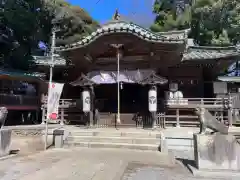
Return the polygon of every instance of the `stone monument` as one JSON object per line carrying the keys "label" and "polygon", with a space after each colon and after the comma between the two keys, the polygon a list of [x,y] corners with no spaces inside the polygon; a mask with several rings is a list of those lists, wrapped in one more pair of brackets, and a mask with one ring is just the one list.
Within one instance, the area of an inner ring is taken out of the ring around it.
{"label": "stone monument", "polygon": [[8,111],[6,107],[0,107],[0,121],[1,125],[0,134],[0,157],[4,156],[9,155],[10,151],[11,137],[11,130],[9,129],[4,129],[4,125],[7,117]]}

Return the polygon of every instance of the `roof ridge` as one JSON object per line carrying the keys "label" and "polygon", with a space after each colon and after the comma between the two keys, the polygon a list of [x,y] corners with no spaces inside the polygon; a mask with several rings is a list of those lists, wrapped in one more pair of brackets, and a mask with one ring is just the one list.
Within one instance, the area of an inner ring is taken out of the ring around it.
{"label": "roof ridge", "polygon": [[[129,33],[142,39],[148,41],[165,43],[163,42],[170,43],[180,43],[184,44],[186,41],[186,37],[185,33],[183,37],[169,37],[165,35],[165,36],[158,33],[153,32],[149,29],[147,29],[143,27],[132,22],[127,22],[119,20],[115,20],[98,28],[97,30],[93,32],[89,35],[83,37],[78,41],[74,43],[63,46],[57,47],[56,48],[57,51],[63,51],[70,50],[83,47],[83,46],[87,46],[89,44],[93,41],[102,36],[103,36],[108,33],[110,34],[113,33]],[[182,31],[185,32],[187,31]]]}
{"label": "roof ridge", "polygon": [[191,29],[189,27],[188,29],[178,30],[165,31],[157,32],[154,33],[158,34],[177,34],[180,33],[178,34],[183,33],[189,33]]}
{"label": "roof ridge", "polygon": [[188,49],[194,49],[209,50],[237,50],[236,46],[188,46]]}

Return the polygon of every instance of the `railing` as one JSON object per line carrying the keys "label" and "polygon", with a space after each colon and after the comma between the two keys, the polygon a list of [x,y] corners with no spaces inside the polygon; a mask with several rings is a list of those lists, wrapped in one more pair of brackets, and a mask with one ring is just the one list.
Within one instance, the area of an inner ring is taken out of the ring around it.
{"label": "railing", "polygon": [[167,106],[170,108],[194,108],[198,107],[215,108],[223,108],[228,107],[229,103],[230,103],[230,99],[228,98],[180,98],[176,99],[170,99],[166,101]]}
{"label": "railing", "polygon": [[[53,121],[53,122],[57,122],[61,121],[62,122],[69,123],[69,110],[76,108],[78,105],[78,100],[76,99],[60,99],[59,104],[59,112],[58,119]],[[43,122],[46,121],[47,117],[47,100],[45,100],[45,101],[41,108],[42,110],[42,120]],[[76,118],[79,120],[80,120],[84,117],[80,113],[82,111],[78,110],[79,112],[77,115],[77,117],[74,117],[73,116],[73,121]]]}
{"label": "railing", "polygon": [[240,93],[231,93],[230,96],[232,100],[232,106],[235,110],[236,107],[236,109],[240,109]]}
{"label": "railing", "polygon": [[0,94],[0,105],[3,106],[39,106],[39,99],[40,98],[36,97],[21,95],[4,94],[3,94]]}
{"label": "railing", "polygon": [[[176,112],[172,114],[168,112],[158,112],[156,115],[157,120],[156,121],[156,127],[165,127],[170,125],[179,126],[199,126],[199,117],[194,113],[193,105],[190,109],[183,104],[180,104],[181,101],[177,104],[175,100],[176,108],[172,108],[172,105],[168,110]],[[188,100],[187,103],[195,105],[194,107],[201,105],[207,105],[210,107],[222,107],[220,108],[212,108],[208,109],[211,113],[214,116],[220,121],[228,125],[230,123],[229,118],[228,109],[224,108],[228,104],[229,100],[228,98],[191,98],[187,99],[180,99],[183,100]],[[69,123],[71,121],[75,121],[80,122],[84,124],[89,120],[89,116],[81,111],[81,105],[78,105],[78,100],[74,99],[61,99],[59,109],[59,116],[58,121]],[[105,127],[114,126],[116,122],[114,113],[100,113],[101,118],[96,123],[95,121],[95,126],[100,127]],[[131,117],[136,116],[136,127],[143,127],[151,124],[151,119],[149,114],[144,114],[138,115],[133,113]],[[43,120],[47,119],[46,118],[46,103],[43,107]],[[179,113],[186,110],[190,113]],[[232,124],[238,123],[234,120]],[[184,108],[180,107],[184,106]]]}
{"label": "railing", "polygon": [[[76,107],[77,105],[77,101],[79,100],[75,99],[60,99],[59,104],[59,108],[64,109],[65,108]],[[45,108],[47,107],[47,101],[46,99],[42,107]]]}

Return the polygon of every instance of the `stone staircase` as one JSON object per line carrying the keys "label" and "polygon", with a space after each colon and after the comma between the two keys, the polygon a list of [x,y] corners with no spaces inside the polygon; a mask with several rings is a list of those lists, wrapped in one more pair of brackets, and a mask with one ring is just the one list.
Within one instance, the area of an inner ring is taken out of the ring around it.
{"label": "stone staircase", "polygon": [[127,149],[142,150],[157,151],[159,150],[160,140],[160,132],[158,131],[131,129],[120,129],[122,130],[111,129],[105,128],[107,129],[93,129],[95,130],[87,129],[89,130],[82,129],[70,131],[68,137],[65,139],[64,144],[65,147],[79,147],[100,148],[120,148]]}
{"label": "stone staircase", "polygon": [[165,137],[167,146],[168,148],[168,150],[180,150],[189,151],[193,150],[193,137],[191,136],[185,136],[179,137],[181,136],[173,136],[175,135],[171,136]]}
{"label": "stone staircase", "polygon": [[173,150],[188,151],[192,151],[193,149],[193,134],[199,132],[199,128],[191,127],[175,127],[171,128],[168,128],[164,130],[162,132],[164,136],[168,150]]}

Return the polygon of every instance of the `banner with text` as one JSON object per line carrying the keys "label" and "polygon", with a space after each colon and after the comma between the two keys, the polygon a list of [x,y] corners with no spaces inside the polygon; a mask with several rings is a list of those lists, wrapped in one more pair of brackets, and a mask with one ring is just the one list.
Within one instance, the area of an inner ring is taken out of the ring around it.
{"label": "banner with text", "polygon": [[49,83],[48,95],[47,108],[47,119],[57,120],[56,119],[58,118],[58,114],[59,102],[63,88],[64,84],[56,83]]}

